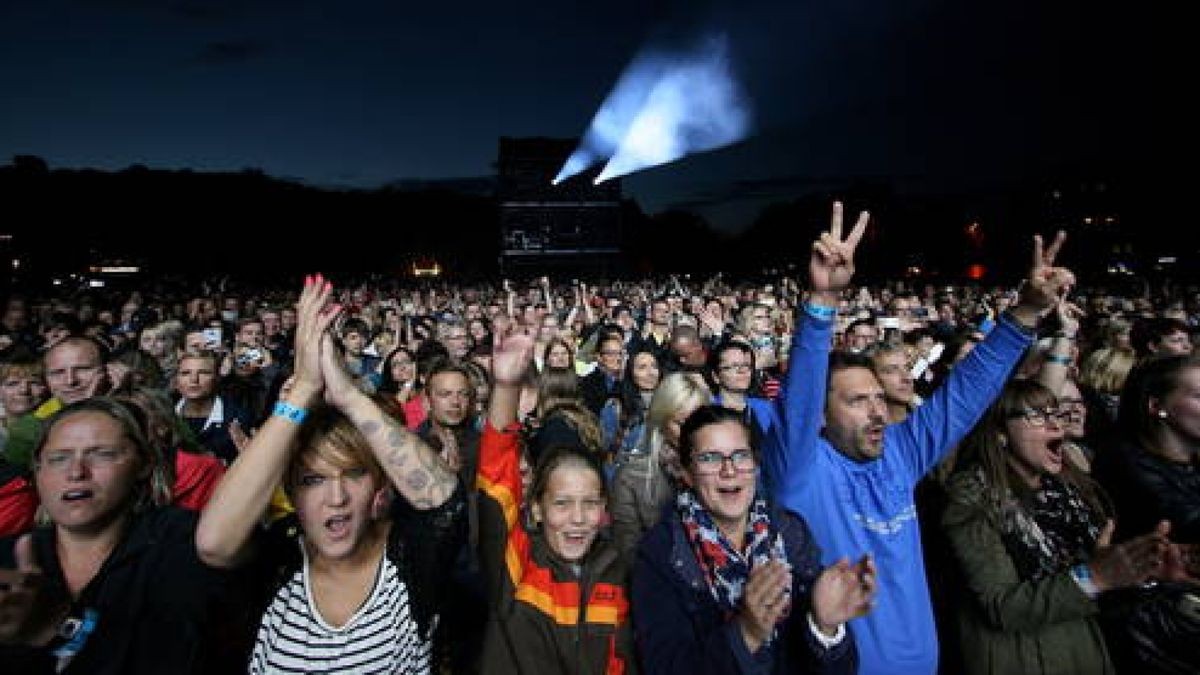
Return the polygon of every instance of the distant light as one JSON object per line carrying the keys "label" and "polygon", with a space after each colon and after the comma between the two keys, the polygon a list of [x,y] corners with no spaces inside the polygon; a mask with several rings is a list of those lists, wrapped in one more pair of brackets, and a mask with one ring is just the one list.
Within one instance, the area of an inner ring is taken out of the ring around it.
{"label": "distant light", "polygon": [[56,279],[52,279],[52,283],[54,286],[58,286],[62,284],[63,283],[61,279],[54,278]]}
{"label": "distant light", "polygon": [[1158,258],[1158,264],[1177,264],[1177,256],[1165,256]]}
{"label": "distant light", "polygon": [[977,281],[982,279],[986,274],[986,267],[981,264],[972,264],[967,269],[967,277],[972,280]]}
{"label": "distant light", "polygon": [[138,266],[94,266],[90,268],[91,273],[104,274],[135,274],[141,271]]}
{"label": "distant light", "polygon": [[1091,217],[1085,217],[1083,220],[1084,224],[1089,224],[1089,225],[1093,223],[1093,218]]}
{"label": "distant light", "polygon": [[106,286],[106,282],[101,279],[93,279],[88,281],[88,286],[92,288],[102,288]]}
{"label": "distant light", "polygon": [[442,271],[439,263],[435,262],[431,264],[414,263],[412,269],[412,273],[414,277],[437,277],[441,275]]}
{"label": "distant light", "polygon": [[710,36],[688,52],[646,52],[635,58],[599,109],[580,144],[553,180],[555,184],[607,160],[595,183],[676,160],[690,154],[717,149],[740,141],[750,133],[750,107],[741,88],[733,77],[727,40],[724,36]]}
{"label": "distant light", "polygon": [[1105,222],[1110,224],[1115,222],[1117,219],[1113,216],[1108,216],[1105,218]]}
{"label": "distant light", "polygon": [[12,267],[15,269],[19,269],[21,265],[21,263],[20,259],[13,259],[12,263]]}

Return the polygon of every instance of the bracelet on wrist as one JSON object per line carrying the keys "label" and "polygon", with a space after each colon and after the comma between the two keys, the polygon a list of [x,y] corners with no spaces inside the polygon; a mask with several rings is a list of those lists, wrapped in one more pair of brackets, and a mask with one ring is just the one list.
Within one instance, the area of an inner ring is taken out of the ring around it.
{"label": "bracelet on wrist", "polygon": [[1070,574],[1081,590],[1090,598],[1094,598],[1100,594],[1100,590],[1094,580],[1090,569],[1087,564],[1082,563],[1074,566],[1070,570]]}
{"label": "bracelet on wrist", "polygon": [[828,307],[808,302],[804,302],[803,307],[806,314],[815,319],[822,321],[832,321],[836,315],[837,311],[835,307]]}
{"label": "bracelet on wrist", "polygon": [[275,405],[272,412],[273,416],[278,416],[298,425],[303,423],[308,414],[307,410],[291,404],[280,399]]}

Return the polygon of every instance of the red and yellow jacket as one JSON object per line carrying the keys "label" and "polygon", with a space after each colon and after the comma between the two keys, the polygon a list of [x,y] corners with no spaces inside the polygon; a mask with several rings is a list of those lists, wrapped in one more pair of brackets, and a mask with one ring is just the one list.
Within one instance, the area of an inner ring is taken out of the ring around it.
{"label": "red and yellow jacket", "polygon": [[517,424],[499,432],[488,423],[481,438],[477,482],[479,497],[480,558],[488,593],[490,613],[482,660],[484,673],[532,675],[559,673],[566,675],[631,675],[636,672],[626,583],[628,571],[624,561],[610,541],[598,537],[585,559],[575,566],[565,562],[553,554],[539,532],[528,532],[521,523],[522,488],[519,467],[520,439]]}

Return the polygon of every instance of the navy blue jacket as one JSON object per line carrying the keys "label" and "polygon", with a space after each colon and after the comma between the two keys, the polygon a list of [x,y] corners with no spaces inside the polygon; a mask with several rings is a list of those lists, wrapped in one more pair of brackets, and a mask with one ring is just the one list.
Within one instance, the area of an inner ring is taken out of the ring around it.
{"label": "navy blue jacket", "polygon": [[810,631],[807,618],[813,584],[821,571],[819,552],[803,518],[774,507],[771,511],[772,527],[781,530],[793,577],[792,608],[775,644],[750,654],[736,622],[726,616],[713,597],[672,503],[668,506],[658,524],[647,533],[640,546],[633,578],[632,606],[635,636],[644,673],[694,675],[813,673],[848,674],[856,672],[857,654],[849,627],[843,641],[826,650]]}

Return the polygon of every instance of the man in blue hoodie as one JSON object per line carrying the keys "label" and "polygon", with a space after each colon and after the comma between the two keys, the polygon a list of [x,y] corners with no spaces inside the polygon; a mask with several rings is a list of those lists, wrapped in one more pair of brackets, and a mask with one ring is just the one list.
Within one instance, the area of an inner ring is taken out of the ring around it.
{"label": "man in blue hoodie", "polygon": [[814,242],[809,271],[812,293],[799,313],[783,403],[785,420],[781,433],[765,443],[765,465],[777,501],[806,517],[823,552],[823,564],[871,553],[879,569],[877,604],[871,613],[851,624],[860,651],[860,673],[898,675],[936,673],[938,662],[938,643],[926,580],[913,491],[915,486],[976,423],[1001,390],[1032,337],[1038,318],[1060,301],[1075,280],[1068,270],[1053,265],[1065,236],[1062,232],[1046,250],[1035,235],[1033,264],[1019,303],[1000,319],[991,334],[966,357],[928,401],[901,423],[888,426],[885,394],[866,357],[830,353],[835,307],[854,274],[853,253],[867,226],[868,216],[864,211],[850,234],[842,240],[842,204],[834,203],[831,229]]}

